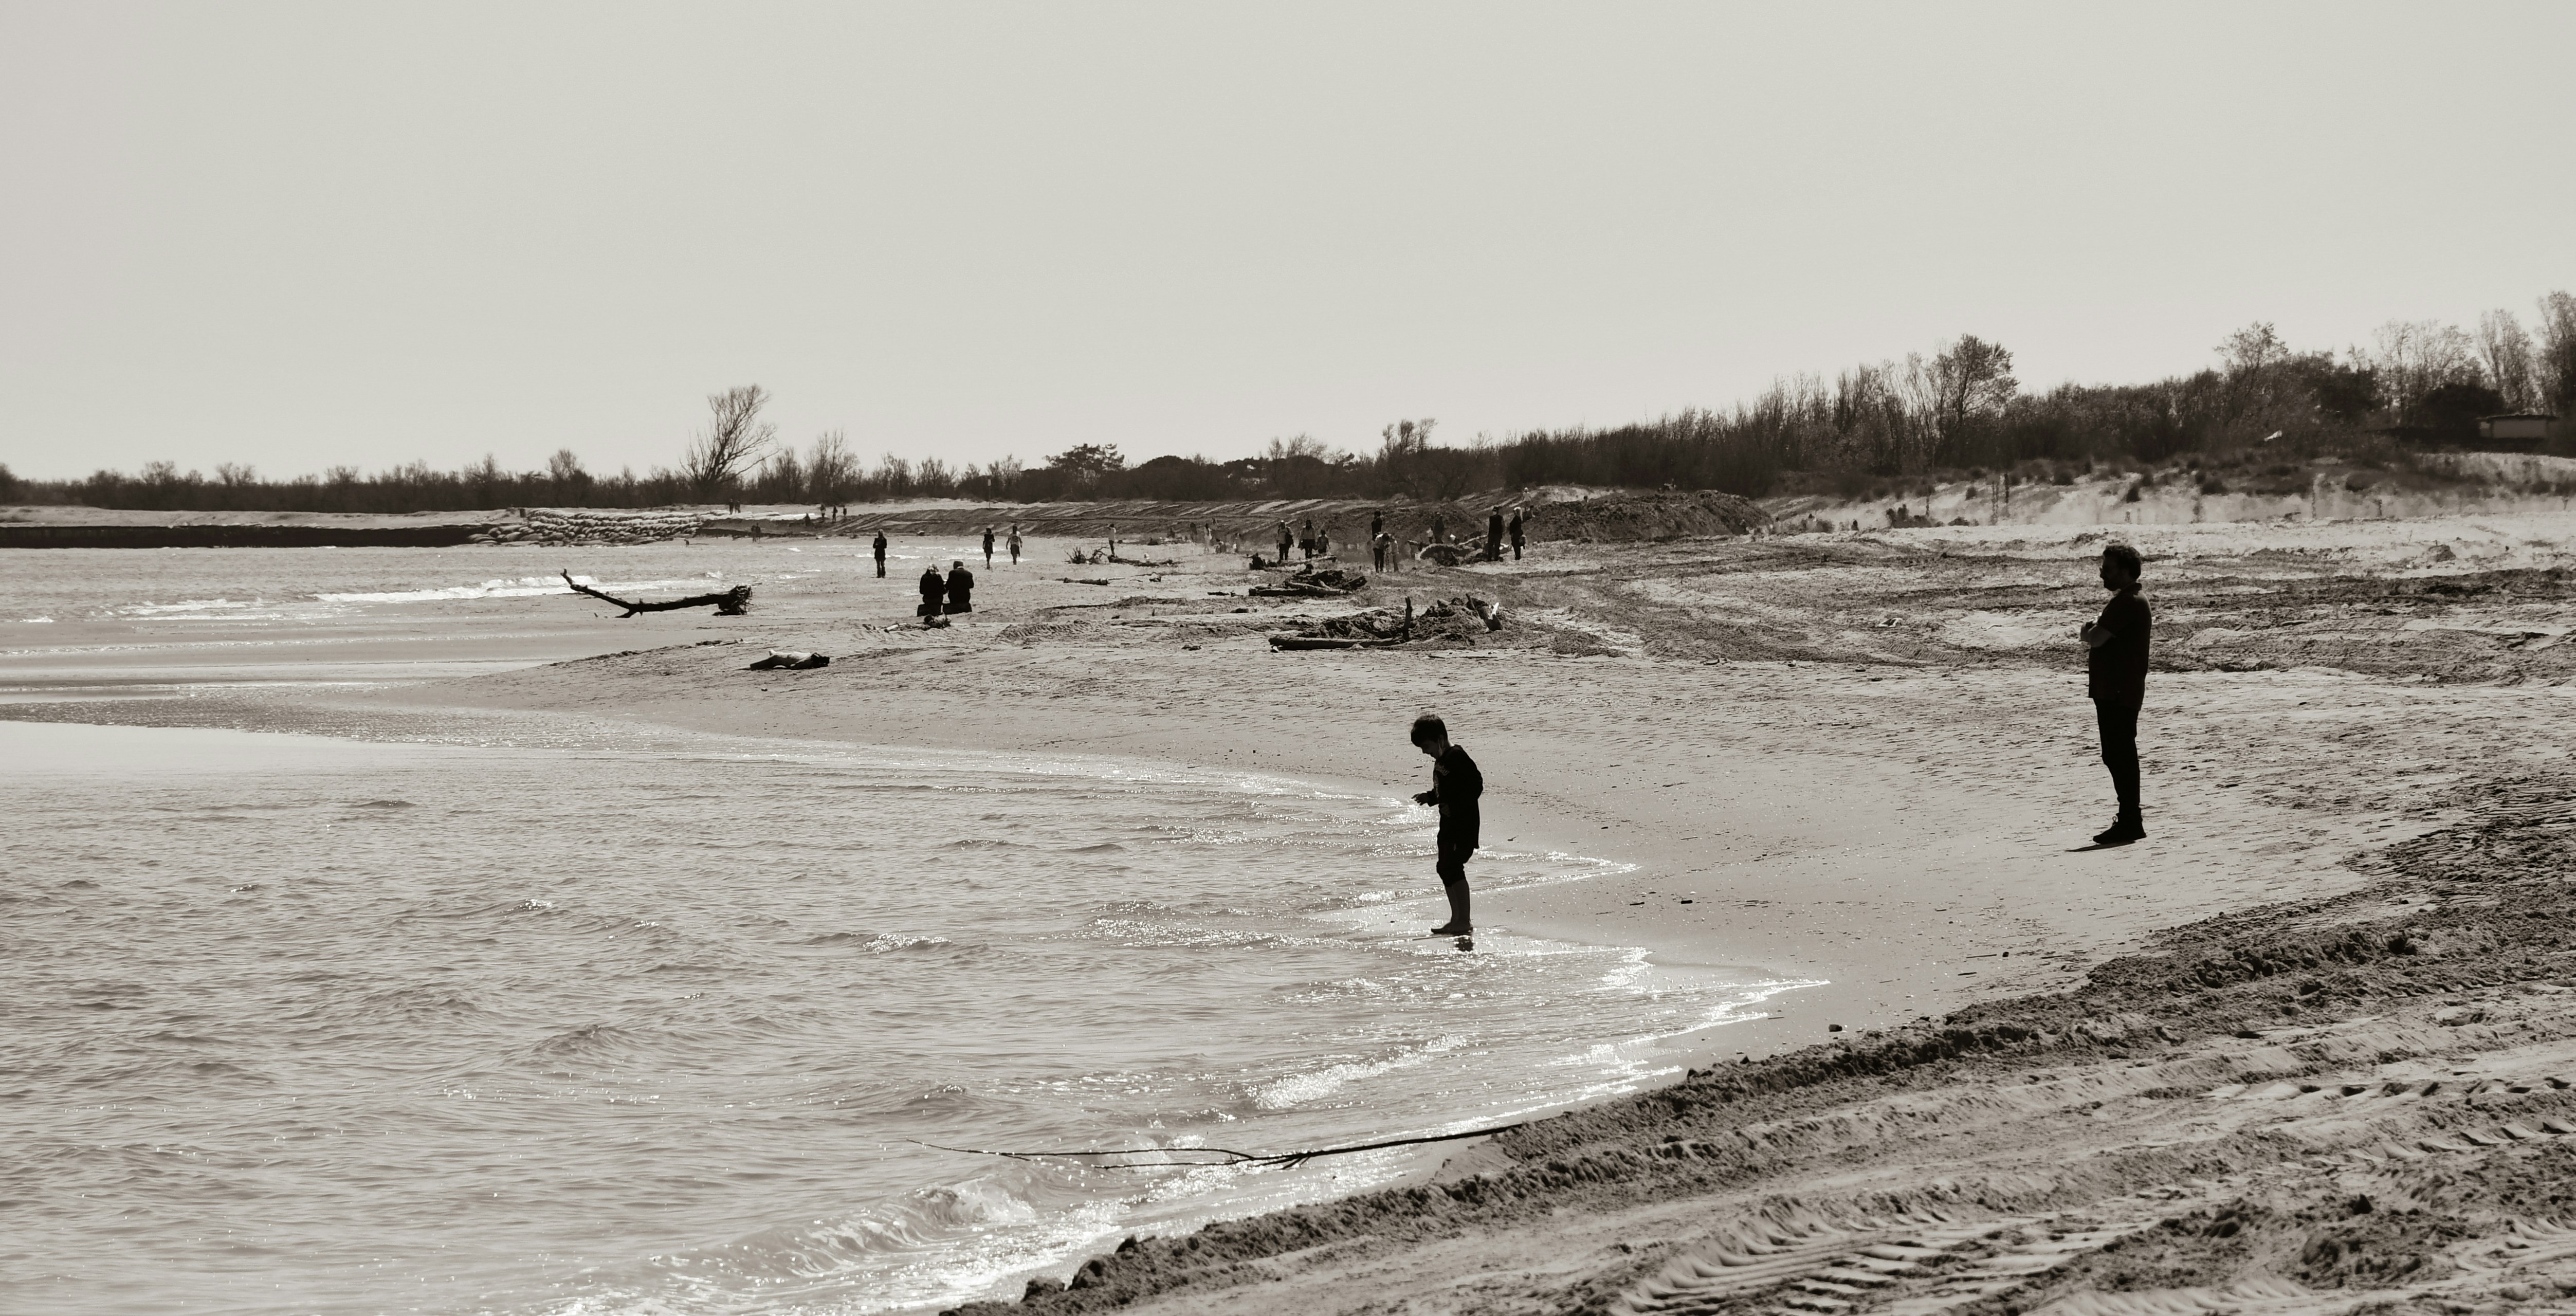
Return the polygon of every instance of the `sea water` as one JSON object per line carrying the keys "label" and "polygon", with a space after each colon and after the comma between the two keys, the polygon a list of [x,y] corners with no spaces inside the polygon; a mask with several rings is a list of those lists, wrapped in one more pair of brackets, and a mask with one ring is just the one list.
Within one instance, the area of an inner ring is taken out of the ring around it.
{"label": "sea water", "polygon": [[[1675,1063],[1653,1040],[1710,1024],[1777,988],[1748,973],[1658,969],[1638,951],[1481,932],[1470,951],[1422,932],[1439,917],[1428,810],[1293,780],[1126,761],[742,740],[545,718],[368,718],[327,735],[0,721],[0,1102],[10,1135],[0,1142],[0,1309],[34,1312],[784,1313],[905,1311],[1006,1294],[1133,1233],[1154,1234],[1384,1184],[1424,1164],[1414,1151],[1330,1157],[1295,1167],[1121,1169],[971,1153],[1111,1147],[1287,1151],[1486,1127],[1660,1081]],[[1502,851],[1479,858],[1480,888],[1585,880],[1605,866],[1576,856]]]}

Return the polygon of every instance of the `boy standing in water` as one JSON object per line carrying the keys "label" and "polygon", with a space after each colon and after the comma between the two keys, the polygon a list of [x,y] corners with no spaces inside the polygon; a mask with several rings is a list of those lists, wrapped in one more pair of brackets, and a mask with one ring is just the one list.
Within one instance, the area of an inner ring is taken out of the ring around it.
{"label": "boy standing in water", "polygon": [[1414,720],[1410,735],[1413,745],[1434,759],[1434,788],[1413,797],[1416,803],[1439,808],[1436,870],[1443,884],[1450,907],[1450,920],[1430,933],[1435,936],[1463,936],[1471,933],[1470,896],[1464,868],[1478,846],[1480,826],[1479,800],[1484,784],[1479,769],[1463,748],[1450,743],[1443,719],[1426,713]]}
{"label": "boy standing in water", "polygon": [[2151,610],[2139,593],[2143,562],[2133,547],[2114,543],[2104,548],[2100,568],[2101,584],[2114,593],[2097,620],[2079,630],[2079,637],[2088,648],[2088,693],[2096,705],[2101,756],[2113,779],[2119,810],[2113,826],[2093,838],[2096,845],[2125,845],[2144,838],[2140,797],[2140,772],[2136,742],[2137,724],[2143,698],[2151,630]]}

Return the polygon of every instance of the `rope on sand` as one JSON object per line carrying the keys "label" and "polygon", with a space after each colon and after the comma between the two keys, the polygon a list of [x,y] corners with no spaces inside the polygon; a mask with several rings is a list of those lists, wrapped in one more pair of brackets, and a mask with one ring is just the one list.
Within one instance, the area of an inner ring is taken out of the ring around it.
{"label": "rope on sand", "polygon": [[1106,1164],[1093,1167],[1105,1169],[1141,1169],[1186,1166],[1275,1165],[1290,1169],[1319,1157],[1495,1135],[1527,1126],[1525,1122],[1454,1133],[1397,1139],[1323,1149],[1274,1154],[1253,1153],[1221,1148],[1141,1148],[1070,1151],[1003,1151],[945,1146],[909,1139],[919,1145],[950,1152],[1029,1160],[1156,1155],[1215,1157],[1222,1159],[1165,1160]]}

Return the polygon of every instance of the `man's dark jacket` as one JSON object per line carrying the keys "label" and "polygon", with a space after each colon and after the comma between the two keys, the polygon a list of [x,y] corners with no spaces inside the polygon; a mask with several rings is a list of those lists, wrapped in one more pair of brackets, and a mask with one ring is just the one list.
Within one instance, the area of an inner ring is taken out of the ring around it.
{"label": "man's dark jacket", "polygon": [[2115,595],[2106,605],[2095,625],[2112,631],[2112,638],[2088,653],[2088,695],[2098,702],[2117,705],[2138,705],[2143,699],[2152,623],[2149,607],[2134,586]]}

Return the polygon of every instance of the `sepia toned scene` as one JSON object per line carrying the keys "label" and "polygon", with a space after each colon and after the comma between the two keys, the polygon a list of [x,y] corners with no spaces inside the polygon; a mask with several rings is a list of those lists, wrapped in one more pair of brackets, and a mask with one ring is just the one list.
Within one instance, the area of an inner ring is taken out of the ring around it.
{"label": "sepia toned scene", "polygon": [[1023,1312],[1942,1316],[2576,1312],[2576,214],[2554,127],[2576,15],[2553,5],[2240,9],[1026,5],[384,9],[0,4],[0,153],[33,199],[0,220],[0,854],[0,1312],[649,1316]]}

